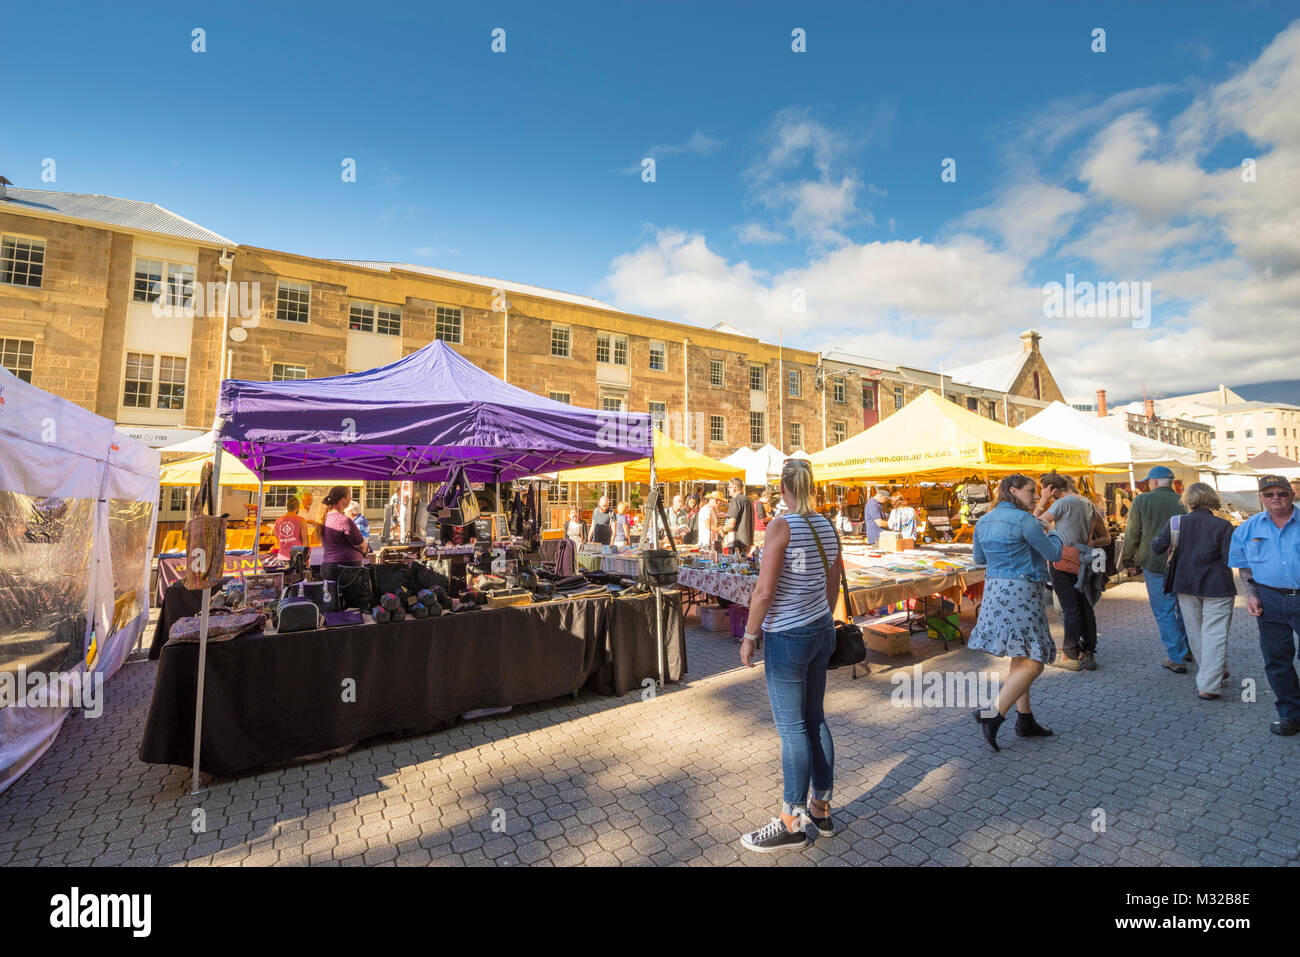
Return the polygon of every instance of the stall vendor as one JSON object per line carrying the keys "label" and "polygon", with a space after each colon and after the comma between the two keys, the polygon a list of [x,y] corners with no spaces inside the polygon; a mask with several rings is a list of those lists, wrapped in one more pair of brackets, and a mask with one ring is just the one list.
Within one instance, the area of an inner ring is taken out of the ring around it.
{"label": "stall vendor", "polygon": [[323,535],[323,551],[321,571],[322,579],[337,581],[339,596],[349,608],[370,609],[371,588],[369,572],[365,564],[370,548],[362,534],[346,511],[351,502],[350,491],[346,486],[334,486],[330,489],[323,503],[329,508],[325,516]]}
{"label": "stall vendor", "polygon": [[307,539],[305,543],[315,548],[321,546],[326,507],[323,503],[314,504],[312,491],[304,491],[300,500],[300,512],[306,524]]}
{"label": "stall vendor", "polygon": [[589,532],[589,542],[604,545],[610,544],[613,536],[612,521],[613,515],[610,508],[608,495],[602,495],[599,499],[596,508],[593,512]]}
{"label": "stall vendor", "polygon": [[300,503],[297,497],[290,496],[286,504],[286,514],[274,522],[274,532],[278,545],[278,557],[286,561],[290,558],[293,547],[306,545],[307,536],[307,522],[299,515]]}
{"label": "stall vendor", "polygon": [[878,543],[881,531],[889,528],[887,518],[890,501],[890,493],[885,487],[879,486],[871,500],[866,505],[864,511],[864,533],[868,544],[873,545]]}

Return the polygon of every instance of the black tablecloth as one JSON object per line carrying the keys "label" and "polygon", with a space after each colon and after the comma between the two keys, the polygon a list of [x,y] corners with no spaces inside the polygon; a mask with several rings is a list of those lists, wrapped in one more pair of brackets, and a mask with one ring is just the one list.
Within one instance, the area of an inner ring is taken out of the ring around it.
{"label": "black tablecloth", "polygon": [[[608,672],[607,687],[629,689],[657,673],[652,597],[622,599],[596,598],[496,609],[425,619],[270,636],[247,636],[208,645],[201,771],[223,775],[304,759],[347,748],[381,733],[426,731],[470,710],[551,700],[581,688],[595,676]],[[197,642],[164,645],[139,756],[145,762],[188,766],[192,758]],[[665,599],[665,634],[678,679],[686,668],[679,599]],[[355,687],[354,700],[345,700],[350,678]]]}
{"label": "black tablecloth", "polygon": [[[653,596],[644,595],[630,598],[614,598],[608,616],[608,635],[609,661],[592,675],[586,686],[591,690],[602,694],[619,696],[642,686],[643,679],[658,677],[658,656],[656,646],[656,622]],[[662,593],[662,619],[665,642],[665,680],[679,682],[687,670],[687,665],[680,591],[672,589]]]}

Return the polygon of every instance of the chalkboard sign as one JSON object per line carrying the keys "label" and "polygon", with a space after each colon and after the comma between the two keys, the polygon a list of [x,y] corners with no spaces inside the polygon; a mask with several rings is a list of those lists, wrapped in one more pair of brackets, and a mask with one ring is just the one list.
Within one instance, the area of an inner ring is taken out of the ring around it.
{"label": "chalkboard sign", "polygon": [[490,516],[478,518],[474,524],[475,526],[474,537],[481,541],[490,541],[492,534],[492,520]]}

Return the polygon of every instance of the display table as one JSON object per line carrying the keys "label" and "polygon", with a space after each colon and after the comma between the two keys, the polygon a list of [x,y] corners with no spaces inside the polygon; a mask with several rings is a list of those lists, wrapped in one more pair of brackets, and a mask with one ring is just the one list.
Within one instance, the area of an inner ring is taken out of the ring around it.
{"label": "display table", "polygon": [[[872,555],[866,548],[845,548],[844,560],[853,614],[857,616],[867,614],[870,610],[903,601],[940,594],[958,604],[962,595],[984,581],[985,568],[974,564],[972,559],[955,554],[928,554],[922,550],[916,550]],[[957,564],[967,566],[959,568],[936,567],[936,563]]]}
{"label": "display table", "polygon": [[758,575],[743,575],[706,568],[684,566],[678,568],[678,584],[747,607],[751,604],[753,592],[758,580]]}
{"label": "display table", "polygon": [[[379,734],[428,731],[467,711],[554,699],[589,685],[616,695],[638,686],[644,678],[657,675],[653,598],[646,595],[619,599],[599,597],[486,610],[434,618],[279,635],[253,635],[208,644],[201,770],[223,776],[268,765],[301,761],[348,748]],[[188,766],[192,758],[198,643],[169,643],[162,648],[154,692],[138,757],[145,762]],[[686,667],[680,600],[665,596],[664,621],[669,679],[680,679]]]}

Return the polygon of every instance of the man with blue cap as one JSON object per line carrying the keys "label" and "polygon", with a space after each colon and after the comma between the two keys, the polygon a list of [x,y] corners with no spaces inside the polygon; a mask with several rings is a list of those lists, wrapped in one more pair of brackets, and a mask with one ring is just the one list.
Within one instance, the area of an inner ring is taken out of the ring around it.
{"label": "man with blue cap", "polygon": [[1229,566],[1237,568],[1249,613],[1257,618],[1261,647],[1268,679],[1275,696],[1279,719],[1270,726],[1271,733],[1287,736],[1300,732],[1300,680],[1293,662],[1296,655],[1295,633],[1300,632],[1300,513],[1294,508],[1295,494],[1286,477],[1266,474],[1257,481],[1263,510],[1247,519],[1233,532],[1228,561]]}
{"label": "man with blue cap", "polygon": [[1154,466],[1148,473],[1145,480],[1149,489],[1135,498],[1128,513],[1121,563],[1130,575],[1142,570],[1150,604],[1167,657],[1162,666],[1175,673],[1185,674],[1189,650],[1187,637],[1175,595],[1165,593],[1164,580],[1168,558],[1167,554],[1155,554],[1150,545],[1166,526],[1171,516],[1187,512],[1173,486],[1174,474],[1168,467]]}

